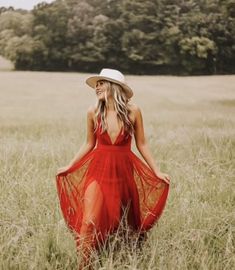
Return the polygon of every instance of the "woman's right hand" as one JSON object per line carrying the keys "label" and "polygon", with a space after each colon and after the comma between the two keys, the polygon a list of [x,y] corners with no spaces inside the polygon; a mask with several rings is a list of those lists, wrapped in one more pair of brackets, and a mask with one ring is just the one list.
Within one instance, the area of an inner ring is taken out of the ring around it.
{"label": "woman's right hand", "polygon": [[158,178],[168,183],[169,185],[170,183],[170,176],[168,174],[160,172],[157,172],[156,174]]}
{"label": "woman's right hand", "polygon": [[57,175],[65,172],[71,168],[71,166],[69,165],[62,167],[57,170]]}

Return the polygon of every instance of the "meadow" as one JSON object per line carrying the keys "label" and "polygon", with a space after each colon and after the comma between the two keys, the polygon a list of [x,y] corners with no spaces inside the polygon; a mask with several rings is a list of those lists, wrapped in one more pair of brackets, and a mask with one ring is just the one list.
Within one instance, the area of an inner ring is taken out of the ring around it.
{"label": "meadow", "polygon": [[[227,270],[235,269],[235,212],[234,180],[235,172],[235,76],[176,77],[172,76],[134,76],[128,75],[127,80],[134,90],[132,102],[138,104],[142,111],[146,137],[158,166],[171,176],[170,191],[166,207],[159,221],[149,233],[148,238],[140,250],[134,245],[127,245],[120,239],[110,240],[110,248],[103,251],[100,256],[94,254],[93,269],[178,270]],[[90,104],[94,104],[96,99],[94,91],[84,84],[85,78],[91,74],[1,71],[0,76],[0,162],[1,166],[0,177],[0,270],[55,270],[76,269],[77,261],[75,243],[64,222],[60,208],[56,188],[55,175],[58,168],[67,164],[79,149],[85,138],[86,111]],[[133,140],[133,151],[140,157]],[[116,250],[116,244],[122,247]]]}

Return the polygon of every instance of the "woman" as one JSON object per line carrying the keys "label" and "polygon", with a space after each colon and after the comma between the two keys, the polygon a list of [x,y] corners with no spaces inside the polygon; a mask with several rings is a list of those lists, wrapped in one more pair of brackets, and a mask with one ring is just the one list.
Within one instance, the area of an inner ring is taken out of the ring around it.
{"label": "woman", "polygon": [[[137,105],[128,103],[133,94],[132,89],[127,85],[123,74],[117,70],[111,69],[102,69],[99,75],[90,77],[85,81],[89,86],[95,89],[97,97],[97,103],[95,107],[89,107],[87,114],[87,134],[85,142],[69,165],[58,170],[57,178],[57,186],[62,212],[68,226],[75,235],[77,242],[77,246],[82,248],[85,262],[89,257],[90,251],[104,241],[108,235],[116,230],[120,224],[120,221],[125,211],[129,227],[134,231],[144,232],[150,229],[158,219],[165,205],[168,193],[170,179],[168,175],[159,171],[150,151],[145,137],[141,110]],[[134,135],[137,148],[146,162],[146,164],[131,151],[132,134]]]}

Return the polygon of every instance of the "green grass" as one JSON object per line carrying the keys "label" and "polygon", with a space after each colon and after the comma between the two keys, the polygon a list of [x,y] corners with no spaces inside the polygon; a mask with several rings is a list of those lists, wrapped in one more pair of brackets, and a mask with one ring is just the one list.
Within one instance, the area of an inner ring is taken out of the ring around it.
{"label": "green grass", "polygon": [[[157,269],[161,270],[170,269],[178,270],[194,269],[229,270],[235,267],[234,247],[235,205],[234,187],[235,163],[234,157],[235,141],[235,89],[235,76],[194,77],[128,76],[127,78],[135,93],[133,101],[141,107],[144,120],[145,132],[156,162],[162,170],[171,176],[171,187],[166,207],[157,225],[149,232],[147,240],[139,250],[135,245],[126,245],[121,237],[117,237],[108,241],[109,249],[105,249],[99,254],[94,254],[94,269]],[[77,261],[75,243],[63,220],[59,205],[55,182],[55,174],[58,167],[66,165],[78,150],[85,138],[86,108],[95,102],[94,91],[85,86],[84,81],[89,74],[29,72],[1,72],[0,77],[0,90],[1,94],[0,105],[0,164],[1,168],[0,187],[0,269],[54,269],[76,269]],[[137,153],[133,140],[133,151]]]}

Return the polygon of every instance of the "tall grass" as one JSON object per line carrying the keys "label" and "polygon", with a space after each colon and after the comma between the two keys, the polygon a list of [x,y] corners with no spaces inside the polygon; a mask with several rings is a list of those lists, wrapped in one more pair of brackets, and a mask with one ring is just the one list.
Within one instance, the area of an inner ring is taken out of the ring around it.
{"label": "tall grass", "polygon": [[[171,188],[166,207],[158,223],[148,234],[148,238],[139,249],[132,241],[127,245],[124,238],[117,235],[108,240],[108,248],[93,254],[93,268],[98,269],[177,269],[181,270],[192,269],[209,269],[214,270],[235,269],[234,247],[235,205],[234,186],[235,164],[234,156],[235,142],[235,103],[235,76],[201,77],[180,77],[128,76],[129,83],[133,86],[135,94],[133,101],[141,107],[144,120],[145,132],[153,154],[159,167],[171,176]],[[87,74],[69,73],[3,72],[0,76],[0,90],[1,94],[0,107],[0,163],[1,167],[0,188],[0,269],[64,269],[76,269],[78,260],[74,241],[63,220],[59,205],[55,182],[55,174],[58,167],[66,165],[77,151],[85,138],[86,108],[95,101],[94,92],[83,84]],[[136,149],[133,139],[133,151],[140,156]]]}

